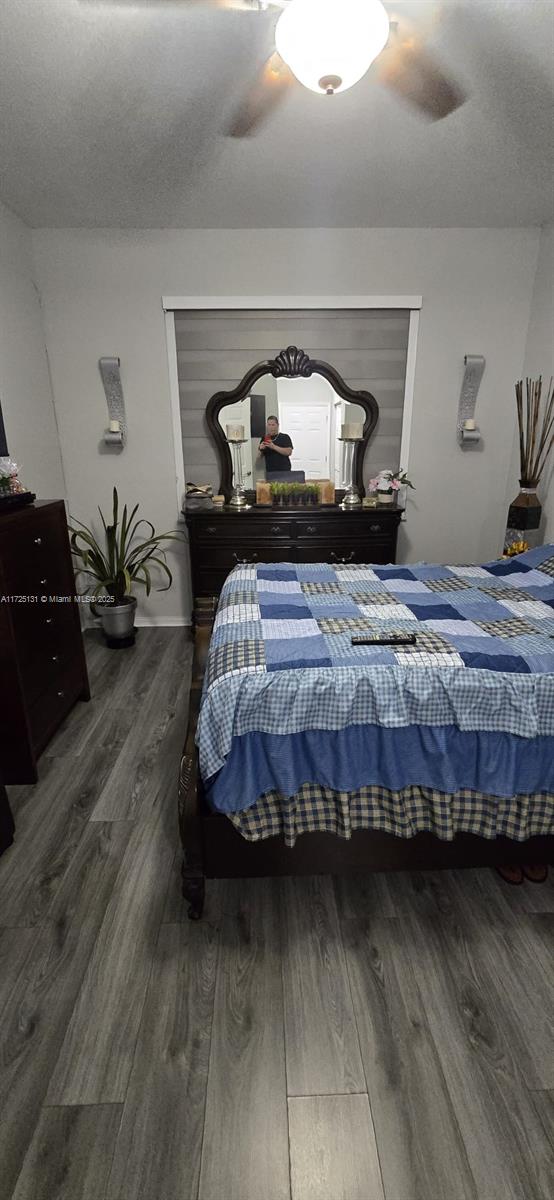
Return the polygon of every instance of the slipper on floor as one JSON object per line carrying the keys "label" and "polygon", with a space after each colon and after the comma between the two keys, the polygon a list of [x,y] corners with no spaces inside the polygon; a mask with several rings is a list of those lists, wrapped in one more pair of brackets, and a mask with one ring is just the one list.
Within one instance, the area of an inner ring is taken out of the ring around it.
{"label": "slipper on floor", "polygon": [[548,866],[541,864],[525,864],[522,869],[525,877],[528,881],[536,883],[541,883],[545,882],[548,876]]}
{"label": "slipper on floor", "polygon": [[506,865],[504,866],[498,866],[495,868],[505,882],[512,885],[522,885],[524,876],[522,867],[518,865]]}

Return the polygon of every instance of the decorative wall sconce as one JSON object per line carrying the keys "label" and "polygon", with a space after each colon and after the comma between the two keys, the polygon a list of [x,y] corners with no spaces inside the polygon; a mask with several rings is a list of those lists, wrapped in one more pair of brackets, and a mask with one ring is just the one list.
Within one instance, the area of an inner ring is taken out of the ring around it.
{"label": "decorative wall sconce", "polygon": [[465,368],[458,409],[457,428],[458,441],[462,447],[480,442],[481,436],[474,417],[477,396],[486,363],[485,357],[478,355],[465,355],[464,360]]}
{"label": "decorative wall sconce", "polygon": [[120,358],[99,358],[99,367],[107,402],[109,423],[104,433],[104,441],[108,446],[123,448],[125,444],[127,431],[124,399],[120,371]]}

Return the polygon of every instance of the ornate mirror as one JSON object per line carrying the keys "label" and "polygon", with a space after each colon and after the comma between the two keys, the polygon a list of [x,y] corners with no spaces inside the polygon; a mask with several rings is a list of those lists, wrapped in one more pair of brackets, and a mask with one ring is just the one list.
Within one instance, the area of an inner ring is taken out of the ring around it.
{"label": "ornate mirror", "polygon": [[[206,415],[209,429],[214,439],[220,463],[220,490],[228,503],[236,478],[235,464],[239,461],[244,487],[252,494],[258,481],[301,477],[307,482],[314,479],[331,479],[340,495],[351,480],[363,496],[363,464],[366,448],[379,416],[378,403],[369,392],[353,390],[329,363],[311,358],[302,350],[292,346],[272,358],[254,365],[234,390],[213,394],[207,405]],[[344,435],[353,439],[353,458],[350,466]],[[232,459],[229,442],[240,443],[239,458]]]}

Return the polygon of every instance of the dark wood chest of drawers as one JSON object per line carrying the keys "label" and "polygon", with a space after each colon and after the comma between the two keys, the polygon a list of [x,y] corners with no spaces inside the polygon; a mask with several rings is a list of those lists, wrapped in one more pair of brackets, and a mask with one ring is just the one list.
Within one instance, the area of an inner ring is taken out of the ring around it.
{"label": "dark wood chest of drawers", "polygon": [[43,501],[0,517],[0,774],[7,783],[36,782],[38,757],[77,698],[89,699],[89,689],[64,506],[63,501]]}
{"label": "dark wood chest of drawers", "polygon": [[403,510],[390,507],[349,511],[334,506],[309,509],[282,509],[255,507],[239,511],[228,508],[186,513],[186,522],[189,533],[193,591],[196,610],[198,600],[219,595],[226,577],[237,563],[273,562],[386,563],[395,561],[398,526]]}

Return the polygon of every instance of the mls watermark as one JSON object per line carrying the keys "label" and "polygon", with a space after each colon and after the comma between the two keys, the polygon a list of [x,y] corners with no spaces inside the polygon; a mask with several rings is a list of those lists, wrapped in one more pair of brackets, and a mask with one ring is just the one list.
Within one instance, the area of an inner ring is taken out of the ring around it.
{"label": "mls watermark", "polygon": [[88,595],[83,595],[77,596],[73,595],[37,594],[6,594],[2,593],[0,596],[0,604],[75,604],[113,605],[115,602],[114,598],[109,596],[102,596],[96,597]]}

